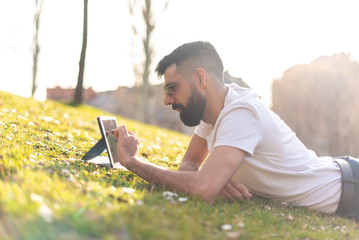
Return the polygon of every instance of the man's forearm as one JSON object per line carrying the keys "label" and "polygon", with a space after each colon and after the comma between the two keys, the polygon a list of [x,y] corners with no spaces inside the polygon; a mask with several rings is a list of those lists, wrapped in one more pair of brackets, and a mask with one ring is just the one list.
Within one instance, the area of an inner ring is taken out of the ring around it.
{"label": "man's forearm", "polygon": [[206,194],[206,188],[202,183],[197,171],[187,171],[189,170],[181,171],[175,171],[166,169],[156,165],[133,158],[126,167],[137,175],[150,183],[153,183],[160,186],[168,187],[176,191],[184,193],[188,193],[192,195],[198,196],[206,199],[205,192]]}
{"label": "man's forearm", "polygon": [[180,171],[198,171],[203,162],[207,156],[208,154],[207,144],[206,140],[205,140],[194,134],[189,145],[180,165],[178,169]]}

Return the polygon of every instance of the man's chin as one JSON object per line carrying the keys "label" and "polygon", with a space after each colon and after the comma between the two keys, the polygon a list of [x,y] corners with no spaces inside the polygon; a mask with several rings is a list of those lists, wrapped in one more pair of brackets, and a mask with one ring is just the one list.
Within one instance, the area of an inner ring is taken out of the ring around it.
{"label": "man's chin", "polygon": [[187,119],[182,116],[180,111],[180,118],[182,122],[185,126],[192,127],[199,125],[200,121],[200,120],[191,119]]}
{"label": "man's chin", "polygon": [[199,125],[199,123],[197,124],[186,124],[184,123],[185,126],[190,127],[195,127]]}

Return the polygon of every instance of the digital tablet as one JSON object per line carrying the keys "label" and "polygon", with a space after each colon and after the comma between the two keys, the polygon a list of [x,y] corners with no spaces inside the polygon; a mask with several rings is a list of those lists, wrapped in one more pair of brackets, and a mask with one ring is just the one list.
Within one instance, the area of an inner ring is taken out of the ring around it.
{"label": "digital tablet", "polygon": [[[93,148],[95,151],[93,154],[91,153],[92,149],[85,155],[83,159],[91,163],[98,164],[106,166],[110,166],[114,168],[119,168],[126,169],[120,163],[117,157],[117,140],[111,132],[112,129],[116,129],[118,127],[116,118],[112,116],[98,116],[97,119],[102,138]],[[105,148],[108,156],[99,156]],[[86,158],[86,155],[90,155],[90,157]]]}

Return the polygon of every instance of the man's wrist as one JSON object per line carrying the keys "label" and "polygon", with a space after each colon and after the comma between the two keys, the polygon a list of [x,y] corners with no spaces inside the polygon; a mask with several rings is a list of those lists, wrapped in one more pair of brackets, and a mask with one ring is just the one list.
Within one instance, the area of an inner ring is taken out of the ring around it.
{"label": "man's wrist", "polygon": [[127,156],[129,157],[124,158],[123,164],[122,165],[126,168],[131,171],[134,171],[132,170],[134,167],[135,161],[137,161],[137,159],[136,158],[132,156]]}

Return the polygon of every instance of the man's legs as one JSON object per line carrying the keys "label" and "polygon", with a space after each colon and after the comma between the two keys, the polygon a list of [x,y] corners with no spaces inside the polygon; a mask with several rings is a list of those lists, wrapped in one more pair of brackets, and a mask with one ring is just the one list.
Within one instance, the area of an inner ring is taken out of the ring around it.
{"label": "man's legs", "polygon": [[[342,185],[343,189],[342,190],[342,194],[337,213],[339,215],[350,218],[355,218],[355,220],[359,222],[359,159],[348,156],[346,157],[339,157],[336,159],[342,159],[346,161],[344,164],[339,161],[338,162],[343,174]],[[348,162],[349,166],[346,164]]]}

